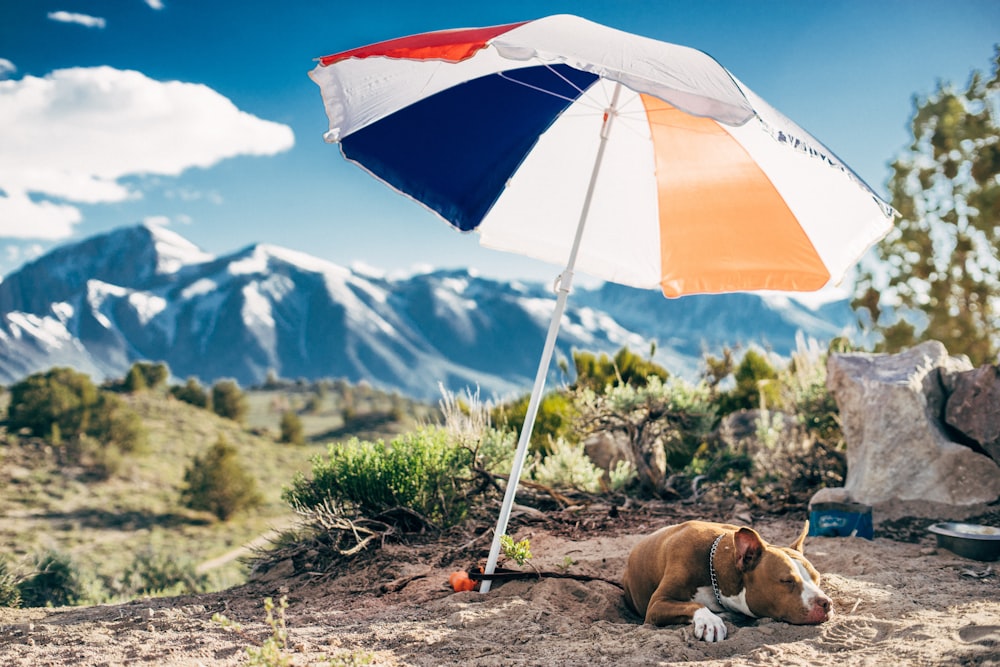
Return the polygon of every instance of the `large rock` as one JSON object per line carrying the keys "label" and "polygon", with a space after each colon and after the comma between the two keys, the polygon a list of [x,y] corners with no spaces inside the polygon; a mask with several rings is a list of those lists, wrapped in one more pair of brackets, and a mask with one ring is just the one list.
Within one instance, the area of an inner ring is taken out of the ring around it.
{"label": "large rock", "polygon": [[946,423],[980,446],[995,461],[1000,462],[1000,366],[987,365],[973,370],[957,374],[952,380],[953,388],[947,402],[945,412]]}
{"label": "large rock", "polygon": [[847,474],[844,488],[852,501],[875,506],[891,506],[909,502],[922,506],[969,507],[991,502],[1000,497],[1000,467],[988,457],[948,438],[941,422],[946,399],[945,384],[950,383],[956,373],[972,370],[967,358],[950,357],[942,343],[930,341],[896,355],[857,353],[832,355],[828,363],[827,387],[833,392],[839,408],[842,428],[847,446]]}

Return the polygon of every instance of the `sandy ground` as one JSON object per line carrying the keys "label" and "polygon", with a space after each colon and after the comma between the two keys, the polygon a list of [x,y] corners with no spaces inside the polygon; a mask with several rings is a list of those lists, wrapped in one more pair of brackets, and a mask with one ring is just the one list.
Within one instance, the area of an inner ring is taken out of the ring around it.
{"label": "sandy ground", "polygon": [[[730,637],[713,645],[695,639],[689,627],[652,628],[625,609],[620,588],[601,579],[618,580],[631,546],[652,529],[691,517],[690,509],[679,514],[668,506],[660,510],[620,514],[612,519],[578,521],[570,528],[550,522],[512,523],[517,539],[529,538],[536,569],[555,573],[571,558],[568,572],[599,578],[590,581],[556,578],[508,581],[487,594],[450,591],[448,573],[472,564],[462,557],[481,554],[482,537],[471,550],[450,555],[442,545],[389,545],[335,574],[283,576],[281,564],[257,582],[218,593],[79,608],[0,610],[0,664],[36,667],[47,665],[241,665],[250,662],[246,650],[272,634],[264,621],[263,598],[287,596],[290,665],[567,665],[662,665],[683,662],[707,665],[1000,665],[1000,580],[997,565],[968,560],[936,547],[931,536],[912,544],[879,537],[872,541],[850,538],[809,538],[805,552],[824,576],[823,587],[835,602],[835,618],[820,626],[804,627],[737,616],[727,619]],[[770,542],[791,544],[801,526],[801,518],[721,512],[709,519],[749,522]],[[242,632],[229,631],[210,619],[216,611],[243,625]]]}

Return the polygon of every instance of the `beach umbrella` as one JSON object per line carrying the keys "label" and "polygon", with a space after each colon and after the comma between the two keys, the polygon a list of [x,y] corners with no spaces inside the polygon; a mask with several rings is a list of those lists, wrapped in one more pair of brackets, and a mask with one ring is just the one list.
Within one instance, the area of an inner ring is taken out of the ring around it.
{"label": "beach umbrella", "polygon": [[326,141],[339,144],[342,155],[391,187],[429,209],[460,231],[476,231],[483,245],[563,265],[555,284],[556,300],[485,572],[494,573],[574,273],[577,269],[598,278],[641,288],[659,288],[665,296],[758,290],[813,291],[840,280],[869,247],[888,232],[895,212],[829,149],[759,97],[719,63],[701,51],[623,32],[573,16],[559,15],[510,25],[441,31],[399,38],[319,58],[310,76],[319,85],[329,122]]}

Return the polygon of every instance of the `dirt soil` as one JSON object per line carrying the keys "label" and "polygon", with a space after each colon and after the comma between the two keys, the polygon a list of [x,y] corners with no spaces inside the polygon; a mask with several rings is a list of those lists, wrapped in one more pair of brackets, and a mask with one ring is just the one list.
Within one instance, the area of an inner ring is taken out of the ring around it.
{"label": "dirt soil", "polygon": [[[751,525],[768,541],[790,545],[801,528],[804,512],[776,515],[756,514],[741,506],[704,508],[663,503],[619,508],[598,505],[552,513],[549,519],[517,514],[510,527],[515,539],[530,539],[533,566],[543,572],[566,572],[595,578],[591,580],[549,577],[507,581],[487,594],[452,591],[447,583],[450,572],[472,566],[488,547],[489,529],[484,526],[479,536],[451,534],[442,541],[384,545],[331,572],[304,572],[290,560],[282,561],[247,585],[213,594],[139,600],[123,604],[51,609],[0,609],[0,664],[13,666],[78,665],[248,665],[247,647],[257,646],[272,634],[264,619],[263,598],[287,596],[288,653],[291,665],[462,665],[486,667],[516,665],[662,665],[683,662],[705,665],[1000,665],[1000,580],[996,565],[964,559],[938,547],[920,526],[900,524],[872,541],[854,538],[808,538],[805,553],[823,574],[823,587],[835,603],[835,617],[820,626],[797,626],[735,615],[727,618],[729,638],[713,645],[695,639],[689,626],[650,628],[625,608],[618,582],[631,547],[644,535],[661,526],[695,517]],[[211,619],[217,612],[242,625],[242,631],[227,629]]]}

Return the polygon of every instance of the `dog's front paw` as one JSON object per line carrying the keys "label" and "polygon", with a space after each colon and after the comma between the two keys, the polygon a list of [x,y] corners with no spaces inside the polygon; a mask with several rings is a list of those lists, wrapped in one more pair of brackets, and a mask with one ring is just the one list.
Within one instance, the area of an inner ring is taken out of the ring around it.
{"label": "dog's front paw", "polygon": [[709,609],[704,606],[695,611],[693,618],[694,632],[696,638],[710,642],[715,642],[724,640],[727,636],[727,629],[723,620]]}

